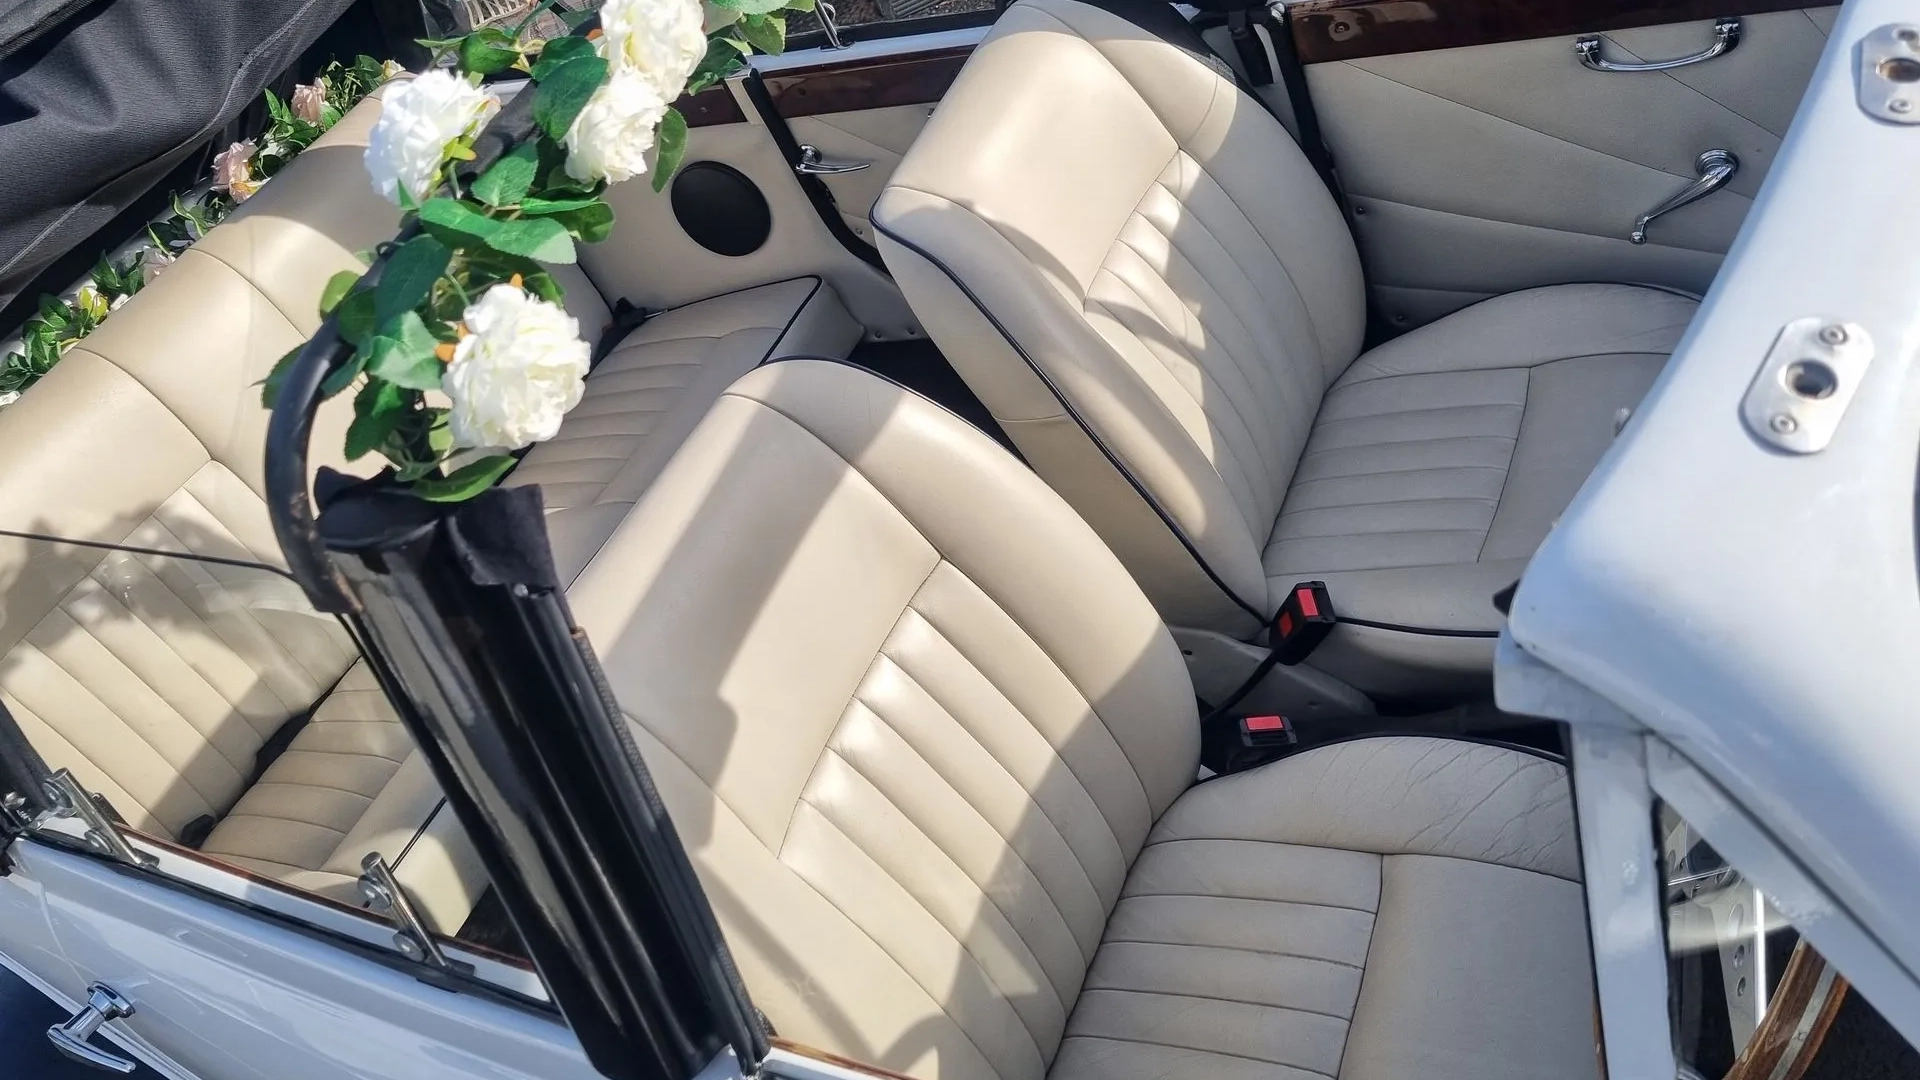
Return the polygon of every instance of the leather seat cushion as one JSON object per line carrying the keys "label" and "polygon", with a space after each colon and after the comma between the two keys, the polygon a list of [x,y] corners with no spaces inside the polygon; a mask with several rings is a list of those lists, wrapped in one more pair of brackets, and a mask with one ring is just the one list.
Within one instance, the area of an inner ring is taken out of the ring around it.
{"label": "leather seat cushion", "polygon": [[1465,742],[1391,736],[1337,744],[1192,788],[1159,820],[1127,878],[1049,1074],[1056,1080],[1156,1080],[1169,1075],[1270,1080],[1276,1077],[1594,1077],[1591,976],[1568,783],[1561,766],[1517,751]]}
{"label": "leather seat cushion", "polygon": [[364,661],[359,661],[318,705],[311,718],[200,846],[203,852],[276,880],[358,907],[363,903],[356,887],[362,858],[371,851],[382,854],[425,918],[443,933],[456,933],[487,885],[477,852],[457,825],[424,760]]}
{"label": "leather seat cushion", "polygon": [[508,485],[541,484],[556,559],[564,578],[572,578],[596,552],[705,413],[733,381],[760,364],[784,356],[847,357],[863,333],[834,292],[818,278],[808,277],[747,289],[679,307],[652,316],[620,342],[590,373],[582,401],[568,414],[557,438],[534,447],[506,481]]}
{"label": "leather seat cushion", "polygon": [[[1300,580],[1325,579],[1339,613],[1412,627],[1493,632],[1502,624],[1491,597],[1520,576],[1529,558],[1612,440],[1618,413],[1637,404],[1677,344],[1697,305],[1691,298],[1660,290],[1622,285],[1574,285],[1536,289],[1491,299],[1364,353],[1330,389],[1318,414],[1262,558],[1274,595]],[[1484,680],[1492,640],[1407,634],[1344,626],[1314,654],[1313,664],[1375,693],[1434,686],[1449,670]]]}

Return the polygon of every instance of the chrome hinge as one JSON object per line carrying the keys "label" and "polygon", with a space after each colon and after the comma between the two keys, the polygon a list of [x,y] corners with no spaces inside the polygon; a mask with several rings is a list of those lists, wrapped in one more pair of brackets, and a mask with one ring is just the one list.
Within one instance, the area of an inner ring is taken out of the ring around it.
{"label": "chrome hinge", "polygon": [[826,49],[837,50],[848,48],[850,43],[845,42],[841,37],[836,8],[829,0],[817,0],[815,14],[822,27]]}
{"label": "chrome hinge", "polygon": [[123,864],[139,868],[149,868],[158,864],[157,857],[133,848],[115,823],[67,768],[61,768],[54,771],[44,784],[44,789],[52,809],[29,825],[30,830],[38,828],[50,818],[78,818],[84,826],[84,839],[89,848]]}
{"label": "chrome hinge", "polygon": [[439,970],[467,974],[472,972],[471,965],[447,957],[422,920],[380,853],[372,851],[362,861],[363,874],[359,880],[359,892],[370,909],[385,914],[394,926],[393,946],[407,958]]}
{"label": "chrome hinge", "polygon": [[1872,341],[1864,327],[1836,318],[1809,315],[1786,323],[1769,350],[1742,401],[1741,414],[1752,435],[1775,448],[1795,454],[1813,454],[1828,446],[1875,353]]}
{"label": "chrome hinge", "polygon": [[133,1004],[110,987],[100,983],[89,986],[86,1004],[66,1022],[47,1029],[47,1037],[60,1053],[72,1060],[92,1067],[124,1075],[133,1074],[138,1063],[132,1059],[108,1052],[94,1045],[91,1040],[105,1022],[130,1016],[136,1011]]}

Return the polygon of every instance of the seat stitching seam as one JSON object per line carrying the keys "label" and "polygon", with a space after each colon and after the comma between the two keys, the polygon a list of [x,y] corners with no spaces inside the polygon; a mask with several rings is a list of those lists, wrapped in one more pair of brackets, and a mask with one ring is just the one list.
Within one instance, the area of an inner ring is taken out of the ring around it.
{"label": "seat stitching seam", "polygon": [[[1263,232],[1240,207],[1239,203],[1196,157],[1188,153],[1183,145],[1178,145],[1177,152],[1192,162],[1197,173],[1218,189],[1224,200],[1242,219],[1248,230],[1259,238],[1294,292],[1304,314],[1317,350],[1322,354],[1315,358],[1318,366],[1324,371],[1326,360],[1324,342],[1319,323],[1290,269]],[[1349,245],[1356,243],[1349,238]]]}
{"label": "seat stitching seam", "polygon": [[1364,965],[1322,957],[1235,945],[1224,945],[1202,942],[1176,942],[1135,939],[1108,939],[1103,941],[1102,948],[1115,945],[1134,945],[1199,949],[1251,954],[1319,963],[1356,969],[1362,969]]}
{"label": "seat stitching seam", "polygon": [[[1020,630],[1021,634],[1055,669],[1066,684],[1073,689],[1093,716],[1100,720],[1100,725],[1122,758],[1127,761],[1138,786],[1149,823],[1154,817],[1151,798],[1132,758],[1120,744],[1111,727],[1093,704],[1091,697],[1077,683],[1053,654],[1004,609],[1000,608],[1014,626]],[[913,608],[930,626],[952,645],[957,653],[971,665],[984,672],[984,668],[952,639],[927,612]],[[955,565],[954,570],[973,588],[977,590],[991,602],[991,596]],[[1075,779],[1080,782],[1078,775],[1073,773],[1071,765],[1066,762],[1057,748],[1053,748],[1056,757]],[[1082,788],[1088,792],[1089,799],[1099,808],[1098,800],[1093,798],[1090,789],[1081,781]],[[1113,833],[1116,844],[1124,855],[1126,848]],[[1109,832],[1113,831],[1112,823],[1107,821]],[[1042,740],[1052,747],[1052,743],[1043,736]],[[1102,818],[1106,822],[1106,816],[1103,809]],[[911,598],[908,607],[913,607]]]}
{"label": "seat stitching seam", "polygon": [[[1485,528],[1440,528],[1408,529],[1404,527],[1389,527],[1376,529],[1349,528],[1343,531],[1324,533],[1297,533],[1273,540],[1267,548],[1298,541],[1338,539],[1352,537],[1383,536],[1409,536],[1481,535]],[[1439,566],[1462,565],[1458,562],[1448,562],[1413,564]]]}
{"label": "seat stitching seam", "polygon": [[1442,504],[1463,502],[1470,503],[1498,503],[1499,499],[1495,497],[1454,495],[1450,496],[1418,496],[1407,498],[1338,503],[1325,506],[1300,507],[1285,511],[1279,515],[1279,520],[1297,514],[1342,511],[1366,507],[1426,503]]}
{"label": "seat stitching seam", "polygon": [[[139,726],[122,722],[122,726],[134,732],[140,739],[166,767],[172,770],[181,781],[201,802],[204,808],[210,813],[215,812],[215,803],[202,792],[179,766],[175,765],[159,747],[147,735]],[[76,673],[65,666],[58,657],[51,652],[29,641],[28,643],[81,690],[98,703],[103,711],[118,718],[120,714],[110,704],[96,694]],[[211,744],[211,740],[206,733],[200,731],[177,709],[144,680],[138,680],[155,694],[180,721],[185,726],[203,741]],[[100,641],[68,613],[68,619],[84,633],[95,641]],[[81,756],[85,757],[104,773],[111,775],[111,771],[83,752]],[[220,757],[230,770],[243,777],[223,752]],[[128,667],[129,674],[135,674]],[[112,655],[110,648],[107,652]],[[116,655],[115,660],[120,661]],[[103,650],[105,645],[101,643]]]}
{"label": "seat stitching seam", "polygon": [[1369,469],[1351,473],[1334,474],[1295,481],[1289,489],[1294,490],[1313,484],[1395,475],[1405,475],[1421,473],[1466,471],[1491,471],[1506,472],[1505,468],[1498,466],[1463,464],[1436,466],[1417,466],[1410,468],[1385,468]]}
{"label": "seat stitching seam", "polygon": [[[986,1062],[998,1072],[992,1056],[987,1054],[964,1024],[949,1011],[939,996],[925,986],[906,964],[897,957],[855,918],[836,901],[796,871],[796,877],[807,884],[818,895],[837,911],[851,925],[858,929],[904,973],[918,985],[934,1004],[975,1048]],[[970,947],[941,923],[923,903],[901,884],[901,892],[925,911],[930,919],[942,928],[979,971],[982,978],[997,988],[997,984]],[[883,872],[887,873],[874,856],[858,843],[826,814],[822,808],[808,800],[804,794],[798,801],[811,807],[824,824],[831,828]],[[1002,1001],[1027,1035],[1040,1061],[1044,1064],[1050,1062],[1026,1021],[1012,1006],[1010,997],[1003,993]]]}
{"label": "seat stitching seam", "polygon": [[1364,995],[1366,971],[1370,965],[1372,948],[1378,936],[1379,908],[1384,908],[1384,867],[1387,856],[1382,855],[1377,857],[1379,869],[1379,882],[1376,900],[1376,910],[1369,928],[1369,938],[1367,950],[1362,963],[1360,980],[1355,992],[1353,1016],[1349,1021],[1347,1039],[1343,1040],[1340,1062],[1335,1071],[1337,1076],[1343,1069],[1346,1050],[1351,1042],[1353,1031],[1359,1016],[1359,1006]]}
{"label": "seat stitching seam", "polygon": [[1153,892],[1149,893],[1127,893],[1121,899],[1166,898],[1220,899],[1271,904],[1278,904],[1354,911],[1371,915],[1376,914],[1372,910],[1340,904],[1259,897],[1220,893]]}
{"label": "seat stitching seam", "polygon": [[262,788],[272,787],[279,788],[291,788],[303,790],[319,790],[336,792],[371,801],[376,797],[349,789],[330,785],[308,782],[279,780],[275,781],[263,779],[252,784],[247,790],[248,795]]}
{"label": "seat stitching seam", "polygon": [[[145,814],[148,819],[158,822],[160,818],[153,808],[142,801],[123,785],[117,782],[59,728],[48,721],[14,694],[0,694],[0,700],[12,701],[12,711],[17,718],[24,715],[29,717],[70,750],[74,758],[86,762],[103,773],[108,781]],[[37,652],[43,652],[29,641],[23,644]]]}
{"label": "seat stitching seam", "polygon": [[245,818],[291,823],[320,829],[343,837],[347,835],[347,830],[337,829],[315,822],[302,819],[269,814],[264,814],[251,811],[229,813],[223,820],[223,823]]}
{"label": "seat stitching seam", "polygon": [[1350,1023],[1349,1017],[1319,1010],[1218,996],[1135,988],[1089,985],[1084,988],[1083,995],[1097,992],[1131,994],[1159,997],[1219,1002],[1336,1019],[1344,1023]]}
{"label": "seat stitching seam", "polygon": [[1510,448],[1506,471],[1503,476],[1500,492],[1495,499],[1495,511],[1488,521],[1487,528],[1474,560],[1475,565],[1479,564],[1484,556],[1485,548],[1490,539],[1493,525],[1497,523],[1499,509],[1510,481],[1517,456],[1519,435],[1523,432],[1527,406],[1530,400],[1532,368],[1523,369],[1523,394],[1521,412],[1521,426],[1516,428],[1514,439]]}
{"label": "seat stitching seam", "polygon": [[1126,1043],[1257,1062],[1294,1070],[1316,1076],[1324,1076],[1331,1080],[1335,1080],[1334,1074],[1326,1073],[1285,1062],[1251,1055],[1235,1053],[1211,1048],[1195,1047],[1177,1043],[1161,1042],[1152,1040],[1109,1035],[1070,1034],[1063,1037],[1063,1042],[1074,1039],[1086,1039]]}
{"label": "seat stitching seam", "polygon": [[[1022,791],[1027,803],[1037,812],[1038,817],[1074,857],[1074,861],[1094,898],[1104,909],[1105,901],[1075,847],[1064,835],[1044,808],[1039,805],[1032,792],[1027,790],[1011,772],[954,714],[952,710],[906,668],[899,658],[882,652],[905,678],[924,693],[946,716],[950,722],[977,745],[984,755],[996,765],[1004,776]],[[1065,911],[1025,854],[1016,848],[1011,837],[1007,836],[990,820],[973,807],[977,816],[999,837],[1004,845],[1027,869],[1053,906],[1072,937],[1073,930]],[[927,755],[921,753],[875,703],[860,697],[861,702],[919,756],[958,795],[972,807],[971,800],[967,800],[954,783],[946,777]],[[1074,943],[1084,968],[1092,962],[1075,937]],[[1098,806],[1088,793],[1087,798],[1098,816]],[[1124,863],[1124,850],[1120,851]]]}
{"label": "seat stitching seam", "polygon": [[[1090,958],[1080,944],[1074,933],[1073,926],[1069,920],[1066,913],[1045,882],[1040,876],[1034,866],[1021,851],[1017,849],[1008,837],[1003,834],[995,824],[979,811],[977,807],[961,793],[955,784],[940,772],[929,757],[918,750],[894,724],[874,703],[864,698],[858,698],[859,702],[871,713],[915,756],[921,759],[940,781],[946,785],[960,801],[967,804],[969,809],[973,811],[974,815],[1001,841],[1002,845],[1019,863],[1033,880],[1054,910],[1066,934],[1068,941],[1072,944],[1079,959],[1083,973],[1091,963]],[[1032,945],[1026,943],[1026,935],[1020,931],[1018,924],[1014,923],[1012,919],[1008,917],[1009,925],[1014,928],[1014,933],[1019,937],[1027,948],[1029,953],[1033,954],[1037,966],[1040,966],[1037,952]],[[1056,997],[1061,998],[1062,1008],[1066,1008],[1064,997],[1058,987],[1054,987]],[[957,720],[953,720],[950,711],[941,706],[942,712],[947,712],[948,718],[965,731],[964,726],[959,724]],[[879,784],[862,772],[862,776],[867,778],[868,782],[878,790],[881,790]],[[985,883],[975,880],[974,885],[985,895]],[[931,842],[932,836],[916,824],[915,827]],[[972,880],[972,875],[963,868],[960,868],[963,874]],[[905,810],[896,802],[895,807],[901,809],[902,815],[906,816]],[[1042,809],[1039,816],[1043,820],[1047,820],[1045,813]],[[900,667],[897,661],[890,657],[896,668]],[[1094,889],[1095,898],[1099,899],[1098,890]],[[912,680],[909,674],[908,679],[918,685],[917,680]],[[1036,811],[1041,809],[1034,804]],[[882,789],[881,793],[885,798],[885,793]],[[1068,843],[1067,847],[1071,850],[1071,845]],[[1003,916],[1006,916],[1006,912],[1002,911]],[[846,755],[841,755],[844,761]],[[1061,837],[1064,844],[1065,838]],[[1051,827],[1051,821],[1047,822]],[[1032,803],[1031,797],[1028,802]],[[1042,970],[1044,975],[1044,966]],[[894,801],[889,798],[890,802]],[[939,846],[936,842],[935,846]],[[1089,878],[1089,886],[1091,882]]]}

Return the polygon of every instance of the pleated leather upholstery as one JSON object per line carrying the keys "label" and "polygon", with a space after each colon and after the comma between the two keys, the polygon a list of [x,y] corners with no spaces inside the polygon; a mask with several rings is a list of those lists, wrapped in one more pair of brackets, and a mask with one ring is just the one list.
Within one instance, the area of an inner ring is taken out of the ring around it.
{"label": "pleated leather upholstery", "polygon": [[795,360],[762,368],[729,389],[569,594],[718,915],[751,995],[783,1037],[929,1080],[1152,1080],[1175,1076],[1594,1080],[1591,980],[1566,775],[1560,766],[1501,747],[1389,737],[1338,745],[1186,790],[1198,763],[1196,708],[1178,648],[1121,566],[1059,498],[984,435],[911,393],[844,366]]}

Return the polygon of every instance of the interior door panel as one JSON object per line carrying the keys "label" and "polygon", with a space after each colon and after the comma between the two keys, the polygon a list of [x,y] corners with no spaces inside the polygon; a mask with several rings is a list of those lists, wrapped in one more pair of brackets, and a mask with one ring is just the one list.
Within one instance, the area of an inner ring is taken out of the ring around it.
{"label": "interior door panel", "polygon": [[[1343,56],[1308,65],[1308,79],[1320,123],[1355,211],[1355,226],[1378,304],[1395,327],[1415,326],[1484,297],[1529,286],[1580,281],[1630,281],[1703,293],[1744,219],[1824,45],[1832,12],[1789,10],[1745,16],[1738,47],[1711,60],[1662,72],[1600,72],[1582,66],[1573,47],[1576,33],[1411,52],[1449,32],[1432,23],[1351,22],[1342,41],[1311,44],[1315,20],[1303,20],[1295,35],[1304,57]],[[1605,55],[1613,60],[1656,60],[1697,53],[1712,39],[1712,20],[1608,31],[1602,35]],[[1726,188],[1655,221],[1643,246],[1626,239],[1636,217],[1696,179],[1695,158],[1710,147],[1736,153],[1741,167]],[[1370,5],[1369,13],[1407,5]]]}
{"label": "interior door panel", "polygon": [[823,177],[850,229],[864,241],[873,242],[869,213],[891,175],[931,114],[933,106],[927,103],[797,117],[788,121],[797,140],[818,147],[826,160],[870,163],[867,169]]}

